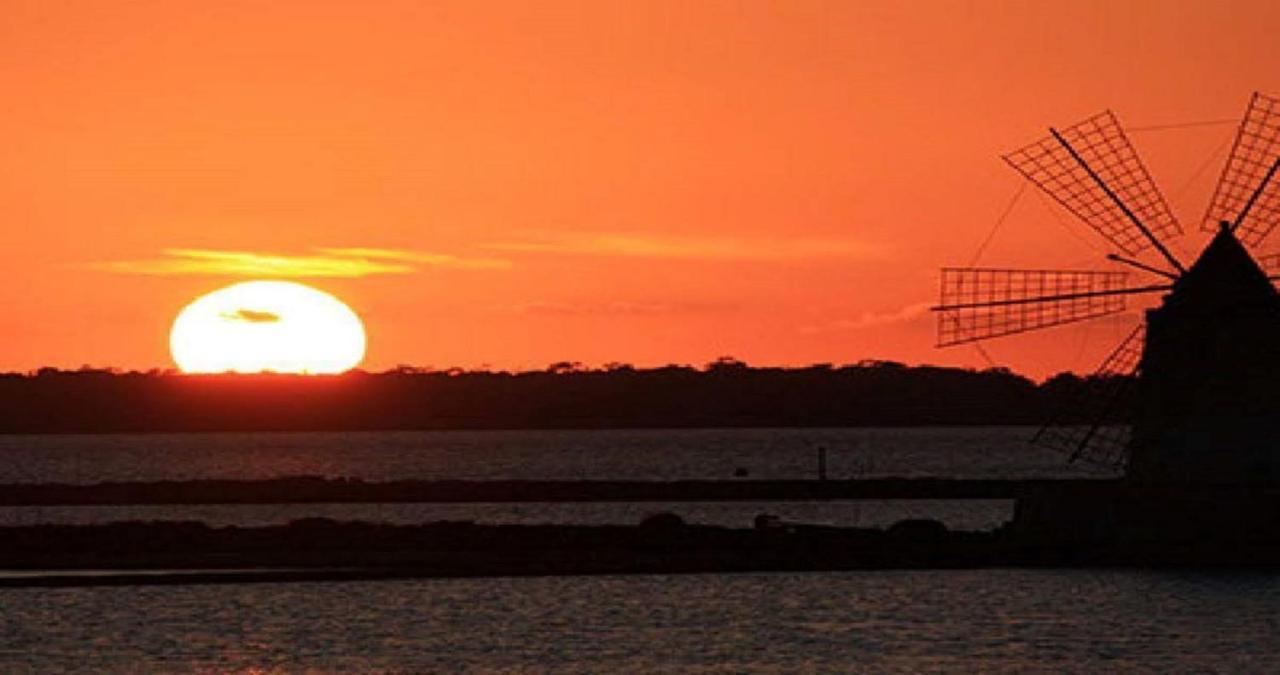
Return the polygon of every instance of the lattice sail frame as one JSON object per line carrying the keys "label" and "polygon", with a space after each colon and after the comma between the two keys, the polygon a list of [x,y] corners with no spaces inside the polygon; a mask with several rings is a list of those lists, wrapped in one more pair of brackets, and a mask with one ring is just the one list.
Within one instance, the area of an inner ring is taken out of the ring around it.
{"label": "lattice sail frame", "polygon": [[[1280,154],[1280,100],[1255,92],[1241,122],[1232,150],[1201,224],[1202,231],[1216,231],[1222,221],[1234,222]],[[1260,245],[1280,222],[1280,187],[1274,179],[1263,190],[1236,231],[1237,237],[1245,244],[1252,247]]]}
{"label": "lattice sail frame", "polygon": [[1280,253],[1269,254],[1256,256],[1255,259],[1259,266],[1270,278],[1280,274]]}
{"label": "lattice sail frame", "polygon": [[1119,410],[1125,395],[1138,373],[1145,340],[1146,326],[1142,324],[1135,328],[1104,361],[1097,371],[1086,380],[1083,387],[1032,439],[1032,443],[1069,454],[1069,462],[1079,461],[1104,467],[1122,469],[1128,462],[1132,424],[1117,422],[1117,418],[1126,418],[1131,411]]}
{"label": "lattice sail frame", "polygon": [[[1054,136],[1050,136],[1003,156],[1006,162],[1126,254],[1134,257],[1154,245],[1087,171]],[[1182,233],[1182,228],[1112,112],[1106,111],[1058,132],[1094,172],[1155,237],[1165,240]]]}
{"label": "lattice sail frame", "polygon": [[938,347],[961,344],[1119,313],[1126,309],[1128,272],[1073,270],[1033,270],[966,268],[943,268],[940,305],[934,309],[938,312]]}
{"label": "lattice sail frame", "polygon": [[1280,291],[1280,253],[1270,253],[1272,254],[1258,255],[1254,257],[1259,266],[1268,277],[1276,288]]}

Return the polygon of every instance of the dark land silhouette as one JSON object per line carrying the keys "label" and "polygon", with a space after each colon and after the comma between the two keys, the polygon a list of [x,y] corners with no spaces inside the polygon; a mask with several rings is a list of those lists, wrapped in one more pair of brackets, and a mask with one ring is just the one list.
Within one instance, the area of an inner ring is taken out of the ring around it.
{"label": "dark land silhouette", "polygon": [[1213,518],[1196,518],[1186,509],[1195,526],[1135,538],[1128,532],[1076,529],[1052,532],[1027,526],[1017,520],[992,532],[951,531],[938,521],[911,519],[884,529],[830,527],[790,523],[762,513],[752,528],[733,528],[688,524],[675,513],[656,513],[634,526],[486,525],[465,521],[396,525],[311,518],[265,527],[214,527],[198,522],[122,522],[103,525],[48,525],[0,527],[0,569],[32,570],[35,574],[0,577],[0,587],[482,576],[843,570],[864,569],[1099,566],[1176,567],[1274,567],[1280,563],[1280,540],[1256,518],[1235,528],[1221,529]]}
{"label": "dark land silhouette", "polygon": [[[590,370],[571,363],[558,363],[543,371],[501,372],[401,368],[381,373],[353,372],[337,376],[257,375],[186,375],[155,371],[143,373],[84,368],[72,371],[50,369],[0,376],[0,433],[93,433],[128,432],[628,428],[982,425],[1043,424],[1096,382],[1066,372],[1039,384],[1005,369],[971,370],[874,361],[842,366],[823,364],[792,368],[760,368],[725,357],[701,368],[677,365],[644,369],[619,364]],[[1082,424],[1123,420],[1126,407],[1116,406],[1105,420],[1081,419]]]}
{"label": "dark land silhouette", "polygon": [[[808,569],[850,566],[885,566],[892,561],[885,542],[936,544],[949,533],[940,524],[923,526],[909,524],[890,530],[791,525],[764,516],[757,528],[731,528],[687,524],[677,514],[663,513],[650,516],[636,526],[486,525],[463,521],[432,522],[420,525],[395,525],[310,518],[279,525],[258,527],[213,527],[197,522],[124,522],[93,526],[51,525],[0,528],[0,540],[8,544],[0,554],[0,568],[52,570],[62,569],[331,569],[387,571],[426,576],[484,576],[488,575]],[[892,554],[906,562],[908,549],[920,554],[915,564],[927,564],[936,557],[918,545],[899,548]],[[991,534],[963,533],[965,542],[991,540]],[[980,552],[966,549],[967,557]]]}

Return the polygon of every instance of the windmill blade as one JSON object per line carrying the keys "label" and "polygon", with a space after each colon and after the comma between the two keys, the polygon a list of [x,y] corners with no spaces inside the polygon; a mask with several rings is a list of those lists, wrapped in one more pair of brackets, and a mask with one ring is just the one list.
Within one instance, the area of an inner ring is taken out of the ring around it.
{"label": "windmill blade", "polygon": [[943,268],[942,274],[941,302],[932,309],[938,313],[938,346],[950,346],[1118,313],[1125,310],[1127,295],[1167,290],[1169,285],[1127,287],[1128,272],[1107,271],[986,269],[982,268]]}
{"label": "windmill blade", "polygon": [[1108,110],[1073,126],[1056,131],[1050,136],[1002,157],[1005,161],[1127,255],[1134,256],[1153,246],[1181,272],[1181,267],[1160,241],[1182,233],[1180,225],[1113,114]]}
{"label": "windmill blade", "polygon": [[1255,259],[1259,266],[1277,288],[1280,289],[1280,253],[1269,254],[1257,256]]}
{"label": "windmill blade", "polygon": [[1275,181],[1265,181],[1280,157],[1280,100],[1255,92],[1239,126],[1233,147],[1201,225],[1203,231],[1216,231],[1222,222],[1240,223],[1235,227],[1237,236],[1245,245],[1256,246],[1263,242],[1280,221],[1280,188]]}
{"label": "windmill blade", "polygon": [[1270,277],[1273,277],[1280,273],[1280,253],[1272,253],[1274,254],[1261,255],[1256,257],[1256,261],[1261,269]]}
{"label": "windmill blade", "polygon": [[1145,325],[1138,325],[1103,362],[1096,372],[1083,380],[1078,388],[1068,394],[1064,404],[1031,441],[1035,444],[1067,453],[1071,462],[1079,461],[1109,468],[1123,468],[1128,460],[1131,431],[1132,402],[1128,397],[1139,370],[1145,335]]}

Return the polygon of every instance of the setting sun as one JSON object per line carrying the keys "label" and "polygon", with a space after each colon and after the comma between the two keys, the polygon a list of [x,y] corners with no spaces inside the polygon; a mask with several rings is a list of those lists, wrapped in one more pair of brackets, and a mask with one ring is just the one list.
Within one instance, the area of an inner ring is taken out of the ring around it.
{"label": "setting sun", "polygon": [[366,339],[362,322],[350,308],[332,295],[299,283],[282,281],[251,281],[231,285],[202,296],[185,307],[174,321],[170,337],[171,356],[181,370],[188,373],[238,372],[243,373],[268,372],[310,374],[340,373],[357,365],[364,358]]}

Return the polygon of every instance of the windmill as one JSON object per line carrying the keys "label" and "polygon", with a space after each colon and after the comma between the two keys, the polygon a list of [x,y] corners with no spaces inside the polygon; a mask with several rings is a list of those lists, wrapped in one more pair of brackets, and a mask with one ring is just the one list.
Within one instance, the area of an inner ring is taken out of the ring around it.
{"label": "windmill", "polygon": [[[1004,156],[1005,161],[1109,243],[1111,270],[1060,270],[943,268],[940,303],[937,307],[939,346],[959,345],[1122,313],[1133,296],[1162,293],[1161,305],[1145,312],[1145,324],[1136,326],[1090,378],[1083,400],[1085,411],[1050,423],[1036,435],[1035,442],[1068,452],[1070,459],[1126,469],[1129,479],[1151,482],[1280,480],[1280,442],[1273,431],[1280,414],[1280,398],[1272,394],[1280,379],[1280,297],[1265,270],[1280,267],[1280,255],[1260,255],[1259,250],[1280,219],[1280,100],[1255,93],[1239,126],[1231,152],[1200,226],[1214,237],[1190,265],[1184,264],[1166,245],[1183,230],[1113,113],[1108,111],[1062,129],[1050,128],[1048,136]],[[1135,401],[1131,426],[1114,425],[1121,400]]]}

